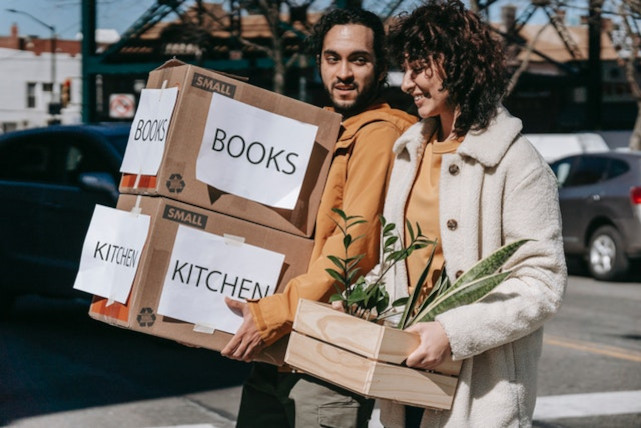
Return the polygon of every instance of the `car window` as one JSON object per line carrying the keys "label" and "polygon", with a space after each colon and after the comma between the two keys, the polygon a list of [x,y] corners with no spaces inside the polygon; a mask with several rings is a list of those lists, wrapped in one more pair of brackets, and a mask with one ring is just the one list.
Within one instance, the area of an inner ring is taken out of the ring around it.
{"label": "car window", "polygon": [[557,183],[559,187],[564,187],[565,184],[572,168],[572,166],[576,159],[576,157],[570,157],[554,162],[551,166],[553,171],[557,178]]}
{"label": "car window", "polygon": [[609,159],[602,157],[579,157],[566,180],[564,186],[569,187],[594,184],[602,180],[606,177],[606,172]]}
{"label": "car window", "polygon": [[50,147],[39,142],[31,141],[16,140],[6,145],[0,151],[0,178],[6,180],[44,182],[54,182],[55,178],[53,174],[53,162],[54,154]]}
{"label": "car window", "polygon": [[611,179],[624,174],[630,170],[630,167],[627,162],[619,159],[611,159],[607,172],[606,179]]}
{"label": "car window", "polygon": [[79,137],[67,137],[59,136],[55,138],[39,136],[32,138],[17,139],[3,146],[0,150],[0,179],[15,181],[21,181],[68,185],[76,185],[79,174],[86,172],[103,172],[114,173],[104,160],[104,156],[100,156],[95,147]]}

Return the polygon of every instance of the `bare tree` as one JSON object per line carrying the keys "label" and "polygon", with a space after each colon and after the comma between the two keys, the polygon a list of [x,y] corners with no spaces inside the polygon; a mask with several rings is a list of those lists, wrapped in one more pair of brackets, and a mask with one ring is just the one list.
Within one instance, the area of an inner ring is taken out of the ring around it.
{"label": "bare tree", "polygon": [[[304,0],[300,1],[292,0],[244,0],[240,2],[242,8],[251,12],[260,14],[265,18],[271,34],[271,45],[267,46],[255,43],[243,37],[242,32],[238,40],[243,44],[265,52],[274,63],[273,78],[273,91],[277,93],[283,93],[285,88],[285,77],[287,72],[299,59],[302,53],[300,49],[287,58],[285,47],[285,38],[290,37],[304,38],[304,34],[294,28],[293,24],[297,21],[307,30],[309,25],[307,18],[307,11],[314,0]],[[281,11],[288,17],[287,21],[282,18]]]}
{"label": "bare tree", "polygon": [[641,150],[641,89],[637,76],[637,70],[639,63],[639,54],[641,42],[641,37],[638,25],[638,22],[641,18],[641,1],[637,0],[622,0],[616,6],[616,12],[623,30],[622,33],[616,42],[617,51],[619,55],[619,62],[623,67],[628,85],[637,105],[637,115],[629,143],[630,150]]}

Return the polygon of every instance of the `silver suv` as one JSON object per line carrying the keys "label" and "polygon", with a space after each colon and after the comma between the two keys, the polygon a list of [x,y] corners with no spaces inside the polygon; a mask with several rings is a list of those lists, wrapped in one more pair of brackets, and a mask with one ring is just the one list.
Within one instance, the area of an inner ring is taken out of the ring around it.
{"label": "silver suv", "polygon": [[595,278],[601,280],[624,279],[629,271],[632,259],[641,258],[641,152],[610,151],[602,153],[583,154],[566,157],[553,162],[551,166],[558,179],[560,205],[562,214],[564,247],[567,255],[579,255],[585,258],[589,272]]}

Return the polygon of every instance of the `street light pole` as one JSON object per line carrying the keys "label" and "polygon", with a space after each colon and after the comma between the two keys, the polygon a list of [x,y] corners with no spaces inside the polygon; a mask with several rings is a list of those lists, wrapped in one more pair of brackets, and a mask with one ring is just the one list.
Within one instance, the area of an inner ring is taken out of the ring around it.
{"label": "street light pole", "polygon": [[[50,109],[57,104],[59,100],[57,96],[56,86],[56,53],[57,37],[55,27],[44,22],[27,12],[15,9],[6,9],[7,12],[24,15],[50,30],[51,35],[50,39],[51,61],[51,96]],[[55,118],[55,114],[52,110],[51,115]]]}

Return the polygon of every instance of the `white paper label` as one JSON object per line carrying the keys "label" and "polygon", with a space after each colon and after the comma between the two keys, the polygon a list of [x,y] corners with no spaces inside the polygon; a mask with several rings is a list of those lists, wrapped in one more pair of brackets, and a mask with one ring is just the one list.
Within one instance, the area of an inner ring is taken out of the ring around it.
{"label": "white paper label", "polygon": [[123,304],[127,301],[145,242],[149,231],[150,219],[148,215],[136,214],[96,204],[92,218],[83,246],[78,274],[73,288],[116,301]]}
{"label": "white paper label", "polygon": [[220,190],[277,208],[293,209],[297,201],[309,161],[318,127],[256,108],[219,94],[213,94],[196,166],[196,178],[201,181]]}
{"label": "white paper label", "polygon": [[143,89],[141,93],[140,102],[133,121],[126,149],[120,171],[126,173],[148,175],[156,175],[161,164],[171,117],[177,98],[178,91],[176,87],[165,89]]}
{"label": "white paper label", "polygon": [[163,315],[194,324],[232,333],[235,333],[242,323],[242,318],[232,312],[223,301],[225,296],[238,300],[261,298],[274,293],[284,260],[284,255],[189,227],[180,225],[177,232],[157,312]]}

